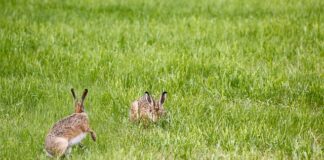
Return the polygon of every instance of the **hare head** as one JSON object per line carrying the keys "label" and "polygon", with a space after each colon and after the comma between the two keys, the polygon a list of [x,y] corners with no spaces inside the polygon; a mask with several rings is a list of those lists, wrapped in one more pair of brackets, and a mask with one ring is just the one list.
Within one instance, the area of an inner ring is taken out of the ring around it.
{"label": "hare head", "polygon": [[155,122],[156,121],[165,114],[165,110],[163,106],[164,103],[166,99],[167,92],[164,91],[161,96],[160,99],[156,100],[155,101],[151,95],[147,92],[145,92],[144,97],[146,100],[150,105],[151,110],[152,114],[152,120]]}
{"label": "hare head", "polygon": [[89,90],[85,89],[82,96],[81,101],[77,99],[76,95],[73,88],[71,90],[75,103],[75,113],[81,113],[85,112],[84,101],[87,95],[88,91]]}

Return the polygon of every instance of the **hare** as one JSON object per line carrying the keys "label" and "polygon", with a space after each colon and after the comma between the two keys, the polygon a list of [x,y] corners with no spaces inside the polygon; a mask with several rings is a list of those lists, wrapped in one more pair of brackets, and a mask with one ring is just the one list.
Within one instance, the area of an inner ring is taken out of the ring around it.
{"label": "hare", "polygon": [[49,132],[46,137],[45,142],[45,149],[48,156],[53,157],[60,157],[63,155],[68,155],[71,151],[72,146],[79,143],[86,137],[87,133],[90,133],[92,140],[96,142],[96,135],[94,131],[90,129],[89,124],[88,116],[85,112],[84,105],[84,101],[87,95],[88,91],[87,89],[84,90],[81,101],[78,101],[74,92],[73,87],[71,90],[75,103],[75,113],[69,116],[64,118],[56,123],[54,125]]}
{"label": "hare", "polygon": [[144,96],[140,97],[139,99],[135,101],[131,104],[130,115],[130,121],[136,121],[141,120],[146,121],[144,122],[151,121],[155,122],[157,121],[166,113],[163,106],[164,102],[166,99],[167,92],[164,91],[158,101],[156,101],[152,98],[148,92],[145,92]]}

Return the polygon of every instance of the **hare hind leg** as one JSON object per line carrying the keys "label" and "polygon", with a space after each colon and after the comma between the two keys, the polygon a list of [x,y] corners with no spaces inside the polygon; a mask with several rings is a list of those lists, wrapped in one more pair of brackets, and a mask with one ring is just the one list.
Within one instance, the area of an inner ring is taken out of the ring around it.
{"label": "hare hind leg", "polygon": [[66,154],[68,147],[69,144],[67,139],[59,137],[57,138],[55,138],[54,145],[55,145],[55,149],[54,150],[55,156],[60,157],[65,154]]}

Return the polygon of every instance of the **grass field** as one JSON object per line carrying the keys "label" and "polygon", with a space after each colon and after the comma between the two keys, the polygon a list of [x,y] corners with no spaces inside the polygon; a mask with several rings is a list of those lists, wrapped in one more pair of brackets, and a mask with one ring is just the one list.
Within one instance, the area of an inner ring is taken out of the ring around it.
{"label": "grass field", "polygon": [[[84,88],[89,88],[89,93],[85,103],[92,127],[97,132],[98,140],[95,144],[88,136],[83,142],[87,149],[75,147],[72,152],[72,159],[240,159],[324,159],[324,0],[271,0],[267,1],[253,0],[208,0],[204,1],[184,0],[138,0],[80,1],[76,0],[62,1],[24,0],[10,1],[0,0],[0,159],[46,159],[43,149],[46,133],[55,122],[73,112],[73,104],[70,88],[74,87],[79,96]],[[157,97],[165,90],[169,92],[165,105],[169,115],[158,123],[145,128],[128,122],[128,113],[131,102],[141,96],[147,90]]]}

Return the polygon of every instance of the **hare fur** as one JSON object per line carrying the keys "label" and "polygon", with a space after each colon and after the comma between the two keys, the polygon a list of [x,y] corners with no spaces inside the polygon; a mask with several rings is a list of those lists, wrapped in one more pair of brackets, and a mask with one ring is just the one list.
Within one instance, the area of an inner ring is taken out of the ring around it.
{"label": "hare fur", "polygon": [[163,92],[159,100],[154,100],[152,96],[147,92],[145,92],[144,96],[140,97],[139,99],[132,102],[130,110],[130,115],[129,117],[130,121],[137,121],[141,120],[147,122],[145,121],[150,121],[154,122],[158,121],[161,117],[165,115],[166,112],[165,111],[163,105],[166,98],[166,96],[167,92]]}
{"label": "hare fur", "polygon": [[48,155],[52,157],[59,157],[63,155],[69,155],[72,146],[79,143],[86,137],[87,133],[89,133],[94,141],[96,141],[96,135],[94,131],[90,129],[89,122],[88,114],[84,112],[84,107],[83,103],[85,98],[87,94],[87,88],[84,92],[80,103],[76,98],[73,89],[71,89],[73,96],[75,100],[75,113],[69,116],[64,118],[56,123],[54,125],[49,132],[46,137],[45,142],[45,149]]}

